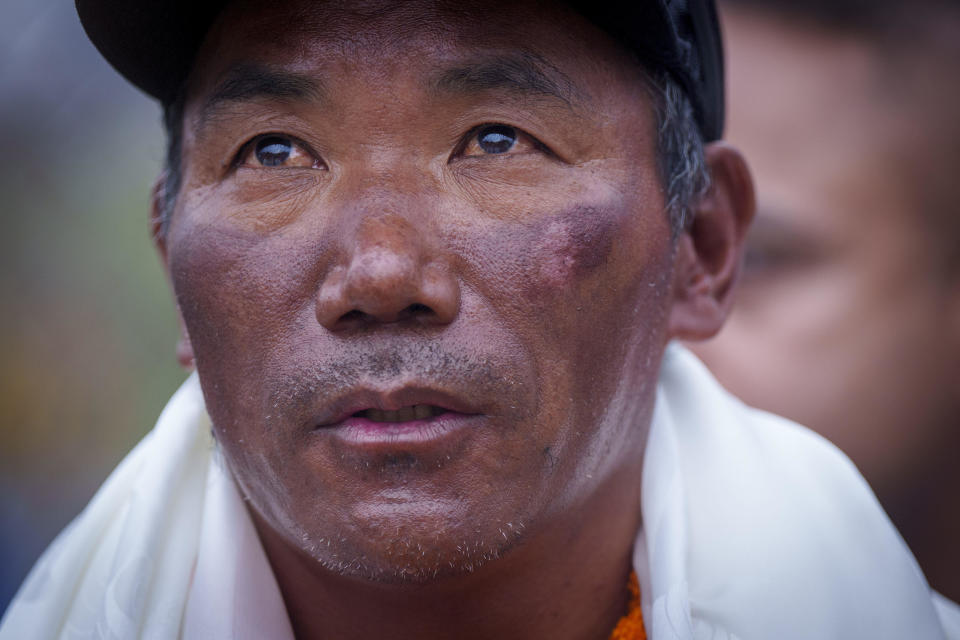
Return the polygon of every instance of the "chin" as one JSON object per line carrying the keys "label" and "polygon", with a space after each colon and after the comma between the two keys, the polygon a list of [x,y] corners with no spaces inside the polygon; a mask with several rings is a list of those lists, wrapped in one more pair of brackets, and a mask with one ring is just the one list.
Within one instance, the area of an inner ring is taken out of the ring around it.
{"label": "chin", "polygon": [[340,576],[386,584],[423,584],[473,573],[505,555],[524,540],[525,525],[520,519],[499,521],[487,519],[465,520],[457,517],[457,511],[444,511],[436,505],[419,509],[404,505],[404,509],[392,508],[375,513],[355,513],[349,525],[333,535],[313,534],[302,531],[293,537],[296,545],[322,568]]}

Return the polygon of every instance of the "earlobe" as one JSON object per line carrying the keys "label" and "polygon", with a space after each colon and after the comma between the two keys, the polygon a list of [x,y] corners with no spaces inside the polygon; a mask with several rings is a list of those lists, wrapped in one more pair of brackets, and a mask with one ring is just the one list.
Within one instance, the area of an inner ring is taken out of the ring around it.
{"label": "earlobe", "polygon": [[179,305],[177,305],[177,314],[179,330],[179,336],[176,347],[176,355],[178,362],[182,368],[188,371],[192,371],[195,367],[195,357],[189,335],[187,331]]}
{"label": "earlobe", "polygon": [[751,176],[742,155],[734,148],[723,142],[709,144],[705,151],[711,178],[711,188],[696,205],[692,224],[681,235],[678,241],[673,287],[673,300],[668,331],[670,337],[686,340],[702,340],[713,336],[721,329],[732,303],[734,286],[739,272],[746,233],[755,211],[755,198]]}

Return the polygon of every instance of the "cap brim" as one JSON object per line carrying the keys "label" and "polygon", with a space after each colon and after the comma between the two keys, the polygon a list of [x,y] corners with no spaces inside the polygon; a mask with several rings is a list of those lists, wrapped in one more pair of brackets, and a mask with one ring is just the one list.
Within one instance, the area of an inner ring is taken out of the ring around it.
{"label": "cap brim", "polygon": [[[190,71],[193,61],[207,31],[228,0],[75,0],[80,20],[90,39],[107,61],[131,83],[166,104],[174,100]],[[693,105],[701,131],[707,141],[721,138],[723,125],[723,57],[715,8],[712,0],[692,0],[684,14],[683,35],[679,34],[676,19],[662,2],[594,2],[574,1],[572,6],[638,54],[641,60],[669,71],[684,88]],[[694,39],[685,43],[684,37]]]}

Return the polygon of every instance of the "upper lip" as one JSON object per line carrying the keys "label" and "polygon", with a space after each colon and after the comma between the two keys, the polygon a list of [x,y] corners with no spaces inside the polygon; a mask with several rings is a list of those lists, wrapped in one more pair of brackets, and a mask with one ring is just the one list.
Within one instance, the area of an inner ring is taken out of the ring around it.
{"label": "upper lip", "polygon": [[315,417],[313,423],[317,428],[335,426],[358,412],[370,409],[393,411],[407,406],[422,405],[432,405],[454,412],[466,414],[477,414],[482,413],[479,407],[459,394],[426,385],[406,385],[387,389],[361,388],[346,392],[327,404],[323,408]]}

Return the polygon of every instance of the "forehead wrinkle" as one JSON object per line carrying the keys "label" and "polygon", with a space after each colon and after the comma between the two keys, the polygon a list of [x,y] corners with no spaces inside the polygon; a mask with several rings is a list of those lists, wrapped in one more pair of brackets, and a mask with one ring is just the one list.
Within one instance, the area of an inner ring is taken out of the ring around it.
{"label": "forehead wrinkle", "polygon": [[524,96],[554,98],[572,110],[575,102],[583,100],[583,96],[569,76],[541,56],[530,52],[513,53],[489,55],[474,59],[443,70],[430,80],[429,87],[435,93],[462,94],[472,94],[495,90],[505,90]]}
{"label": "forehead wrinkle", "polygon": [[201,107],[199,123],[201,128],[217,116],[218,112],[230,104],[265,99],[293,101],[305,101],[324,102],[326,94],[323,84],[318,78],[288,71],[273,69],[267,66],[253,63],[237,63],[228,70]]}

